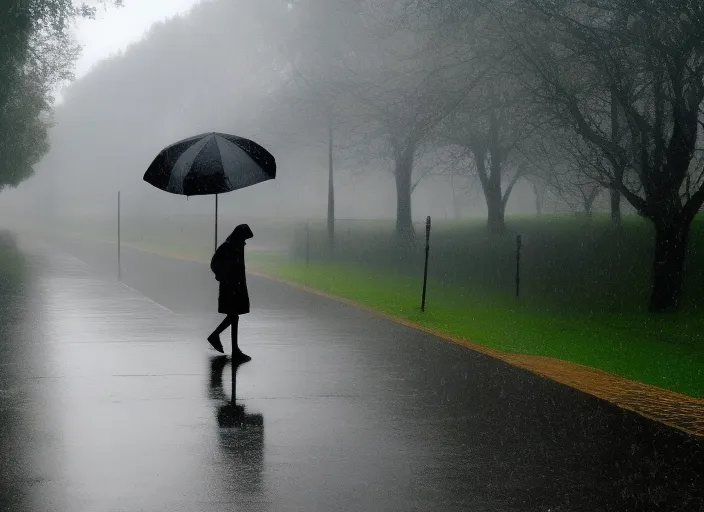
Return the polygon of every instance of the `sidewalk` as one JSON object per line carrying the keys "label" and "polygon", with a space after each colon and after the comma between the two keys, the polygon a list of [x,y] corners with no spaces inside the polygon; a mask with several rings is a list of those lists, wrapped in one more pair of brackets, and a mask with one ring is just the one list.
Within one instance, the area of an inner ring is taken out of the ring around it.
{"label": "sidewalk", "polygon": [[[9,304],[14,321],[3,327],[0,397],[1,424],[0,510],[78,511],[372,510],[489,511],[698,510],[704,505],[701,483],[704,466],[704,448],[697,439],[501,362],[361,311],[261,278],[251,279],[255,310],[241,322],[243,346],[255,359],[237,371],[237,401],[245,411],[230,409],[231,368],[212,356],[203,337],[220,318],[188,307],[210,293],[211,283],[195,289],[205,275],[199,266],[185,262],[166,262],[128,251],[124,254],[127,282],[140,293],[99,274],[71,256],[32,247],[34,276],[26,285],[26,293]],[[192,298],[170,301],[170,297],[188,293]],[[167,274],[157,275],[159,265],[169,265]],[[184,276],[182,282],[168,281],[168,276]],[[144,296],[159,297],[160,306]],[[90,262],[87,249],[79,256]]]}

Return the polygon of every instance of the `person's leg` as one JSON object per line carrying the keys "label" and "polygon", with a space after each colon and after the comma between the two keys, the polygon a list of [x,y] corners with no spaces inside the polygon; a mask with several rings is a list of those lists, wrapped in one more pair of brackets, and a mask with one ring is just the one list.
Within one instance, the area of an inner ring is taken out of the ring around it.
{"label": "person's leg", "polygon": [[219,337],[222,332],[230,325],[232,324],[232,315],[227,315],[226,317],[216,329],[207,339],[208,341],[215,350],[221,353],[225,353],[223,347]]}
{"label": "person's leg", "polygon": [[243,353],[239,347],[238,342],[238,333],[239,315],[233,315],[232,320],[231,329],[232,349],[233,359],[236,359],[240,362],[246,362],[251,360],[251,357]]}
{"label": "person's leg", "polygon": [[[227,315],[224,320],[220,323],[213,333],[214,334],[219,336],[226,328],[232,324],[232,317],[231,315]],[[237,318],[236,315],[235,318]]]}
{"label": "person's leg", "polygon": [[238,333],[239,315],[232,315],[231,324],[231,330],[232,350],[233,354],[240,351],[238,344]]}

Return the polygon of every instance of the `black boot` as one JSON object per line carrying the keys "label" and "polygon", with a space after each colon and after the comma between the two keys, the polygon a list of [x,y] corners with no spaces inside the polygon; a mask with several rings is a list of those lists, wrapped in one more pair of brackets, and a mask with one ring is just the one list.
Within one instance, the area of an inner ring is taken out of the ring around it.
{"label": "black boot", "polygon": [[237,348],[233,350],[232,359],[235,362],[243,363],[251,361],[252,358],[246,354],[245,354],[238,348]]}
{"label": "black boot", "polygon": [[216,333],[212,333],[207,339],[208,341],[215,350],[221,353],[224,353],[224,350],[218,334]]}

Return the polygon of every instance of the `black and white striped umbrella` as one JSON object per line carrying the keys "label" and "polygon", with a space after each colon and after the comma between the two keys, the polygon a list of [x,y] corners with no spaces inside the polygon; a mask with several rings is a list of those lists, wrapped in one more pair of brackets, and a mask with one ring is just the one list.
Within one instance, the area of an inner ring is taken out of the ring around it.
{"label": "black and white striped umbrella", "polygon": [[250,140],[232,135],[214,132],[210,132],[182,140],[165,148],[158,154],[145,173],[144,180],[155,187],[170,193],[189,196],[219,194],[247,187],[276,177],[276,165],[274,157],[264,148]]}

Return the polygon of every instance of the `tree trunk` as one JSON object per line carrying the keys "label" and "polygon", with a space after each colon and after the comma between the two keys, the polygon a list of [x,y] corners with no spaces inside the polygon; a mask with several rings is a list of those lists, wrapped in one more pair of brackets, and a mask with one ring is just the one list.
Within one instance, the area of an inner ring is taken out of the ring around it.
{"label": "tree trunk", "polygon": [[493,184],[490,182],[484,192],[486,199],[488,211],[488,217],[487,226],[490,232],[501,233],[505,231],[505,209],[500,187]]}
{"label": "tree trunk", "polygon": [[505,204],[500,183],[500,174],[491,174],[493,175],[482,181],[483,189],[487,205],[488,213],[487,228],[491,232],[501,233],[505,231]]}
{"label": "tree trunk", "polygon": [[461,216],[461,210],[459,204],[457,200],[456,193],[453,192],[453,219],[456,220],[460,220]]}
{"label": "tree trunk", "polygon": [[327,226],[328,238],[330,246],[334,246],[335,236],[335,202],[334,191],[333,168],[333,139],[332,124],[329,124],[329,142],[328,146],[329,166],[328,201],[327,218]]}
{"label": "tree trunk", "polygon": [[537,215],[541,215],[543,206],[544,198],[544,189],[541,189],[537,184],[533,183],[532,186],[535,197],[535,201],[536,213]]}
{"label": "tree trunk", "polygon": [[454,220],[460,220],[461,212],[459,202],[457,198],[457,193],[454,181],[454,176],[451,176],[450,181],[451,179],[451,184],[453,199],[453,210]]}
{"label": "tree trunk", "polygon": [[581,191],[583,200],[583,204],[584,212],[587,218],[591,220],[593,213],[593,207],[596,200],[600,193],[600,188],[594,188],[585,194],[583,190]]}
{"label": "tree trunk", "polygon": [[411,197],[411,182],[413,166],[413,156],[397,158],[396,163],[395,173],[397,197],[397,207],[396,232],[399,237],[405,239],[413,239],[415,235],[412,222]]}
{"label": "tree trunk", "polygon": [[685,257],[690,224],[682,220],[670,223],[656,223],[656,230],[650,311],[655,312],[667,312],[676,311],[680,306],[681,302]]}
{"label": "tree trunk", "polygon": [[[481,146],[476,146],[472,149],[474,156],[480,181],[487,205],[488,215],[487,226],[489,231],[502,233],[505,229],[504,214],[505,209],[501,187],[501,177],[500,170],[493,169],[490,176],[486,166],[486,151]],[[491,167],[499,167],[495,162]]]}
{"label": "tree trunk", "polygon": [[[612,84],[610,97],[611,109],[611,142],[618,145],[619,141],[619,134],[618,101],[616,88]],[[610,195],[610,213],[612,222],[616,227],[620,228],[622,224],[621,209],[621,193],[614,185],[609,189]],[[613,168],[616,183],[622,183],[625,170],[621,165]],[[619,14],[619,25],[623,26],[623,18]]]}
{"label": "tree trunk", "polygon": [[501,124],[498,118],[498,114],[496,109],[492,109],[490,115],[490,137],[489,152],[491,163],[491,173],[485,181],[485,185],[484,190],[487,203],[488,213],[488,231],[500,233],[505,232],[505,226],[504,215],[506,202],[501,190],[501,181],[503,161],[504,159],[503,152],[500,146],[500,134]]}
{"label": "tree trunk", "polygon": [[611,219],[614,225],[620,228],[622,224],[621,205],[621,195],[620,191],[612,188],[610,190],[610,211]]}

